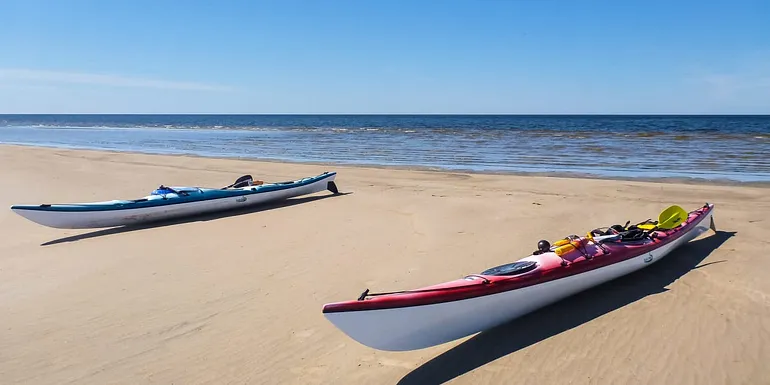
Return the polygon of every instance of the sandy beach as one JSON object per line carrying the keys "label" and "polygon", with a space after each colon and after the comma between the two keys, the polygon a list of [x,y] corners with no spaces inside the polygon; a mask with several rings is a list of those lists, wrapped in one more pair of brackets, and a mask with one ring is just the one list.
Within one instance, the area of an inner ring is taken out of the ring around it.
{"label": "sandy beach", "polygon": [[[763,187],[475,174],[319,165],[0,146],[0,310],[0,384],[436,384],[770,384],[770,237],[770,189]],[[652,218],[672,203],[689,210],[714,202],[717,233],[709,232],[644,270],[587,291],[488,332],[424,350],[400,353],[377,351],[352,341],[322,316],[323,303],[356,298],[366,288],[385,291],[414,288],[458,278],[531,254],[540,239],[554,240],[603,226]],[[245,212],[210,215],[150,228],[93,230],[49,229],[26,220],[7,209],[11,204],[80,202],[143,197],[161,184],[223,187],[245,173],[266,181],[283,181],[317,174],[336,170],[341,196],[325,192]]]}

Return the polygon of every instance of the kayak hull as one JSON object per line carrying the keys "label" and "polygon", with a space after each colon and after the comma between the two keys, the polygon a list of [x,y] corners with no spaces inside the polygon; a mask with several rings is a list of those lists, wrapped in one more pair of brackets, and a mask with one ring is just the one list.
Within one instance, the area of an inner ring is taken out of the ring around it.
{"label": "kayak hull", "polygon": [[232,189],[183,188],[186,195],[168,194],[164,196],[150,196],[130,201],[117,200],[113,201],[78,204],[48,205],[13,205],[10,210],[29,220],[44,226],[65,229],[103,228],[139,224],[248,207],[328,190],[336,192],[335,179],[337,173],[331,172],[295,181]]}
{"label": "kayak hull", "polygon": [[[347,302],[348,310],[336,311],[334,305],[324,307],[324,314],[327,319],[351,338],[366,346],[384,351],[402,351],[426,348],[455,340],[502,324],[577,293],[644,268],[663,258],[673,250],[708,231],[713,211],[709,210],[684,234],[672,241],[636,256],[580,273],[519,288],[471,298],[429,304],[398,306],[393,305],[389,308],[355,310],[353,302]],[[553,253],[528,256],[519,261],[536,261],[541,264],[561,263],[561,259]],[[465,283],[477,282],[483,286],[485,276],[477,275],[464,278]],[[485,277],[490,280],[496,277]]]}

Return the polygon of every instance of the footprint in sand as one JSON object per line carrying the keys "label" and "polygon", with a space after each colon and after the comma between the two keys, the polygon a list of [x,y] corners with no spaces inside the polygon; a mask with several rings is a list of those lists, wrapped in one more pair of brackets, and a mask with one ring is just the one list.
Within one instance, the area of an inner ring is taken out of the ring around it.
{"label": "footprint in sand", "polygon": [[365,364],[368,366],[373,364],[376,365],[391,367],[399,367],[407,369],[414,369],[418,366],[414,362],[410,362],[389,358],[373,356],[365,356],[360,359],[361,364]]}
{"label": "footprint in sand", "polygon": [[299,331],[293,333],[293,337],[296,338],[305,339],[315,334],[316,330],[314,329],[307,329],[305,330]]}

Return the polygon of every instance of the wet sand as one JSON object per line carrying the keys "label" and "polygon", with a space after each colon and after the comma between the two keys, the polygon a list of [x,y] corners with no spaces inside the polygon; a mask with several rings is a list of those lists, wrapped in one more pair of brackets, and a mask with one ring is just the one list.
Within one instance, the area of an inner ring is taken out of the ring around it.
{"label": "wet sand", "polygon": [[[0,381],[4,384],[426,384],[447,382],[463,384],[770,384],[770,256],[770,189],[759,187],[477,174],[333,166],[0,146],[0,203],[6,208],[0,212]],[[325,320],[320,310],[324,303],[355,298],[365,289],[384,291],[413,288],[462,277],[530,254],[540,239],[553,240],[601,226],[653,218],[671,203],[691,210],[706,202],[715,203],[716,234],[710,231],[649,268],[585,292],[493,330],[447,344],[412,352],[381,352],[359,345]],[[150,228],[94,230],[53,230],[28,221],[7,209],[11,204],[80,202],[142,197],[161,184],[222,187],[246,173],[267,181],[284,181],[328,171],[338,171],[337,184],[344,195],[320,193],[252,210],[193,218]]]}

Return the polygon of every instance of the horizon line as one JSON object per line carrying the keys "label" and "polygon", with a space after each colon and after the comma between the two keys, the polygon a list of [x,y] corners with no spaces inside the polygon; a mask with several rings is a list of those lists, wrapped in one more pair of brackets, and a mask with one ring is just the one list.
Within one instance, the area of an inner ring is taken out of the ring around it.
{"label": "horizon line", "polygon": [[176,113],[172,112],[166,113],[147,113],[135,112],[131,113],[113,112],[101,112],[97,113],[0,113],[0,116],[16,116],[20,115],[33,116],[43,116],[47,115],[70,116],[89,115],[136,116],[140,115],[147,116],[770,116],[770,113]]}

